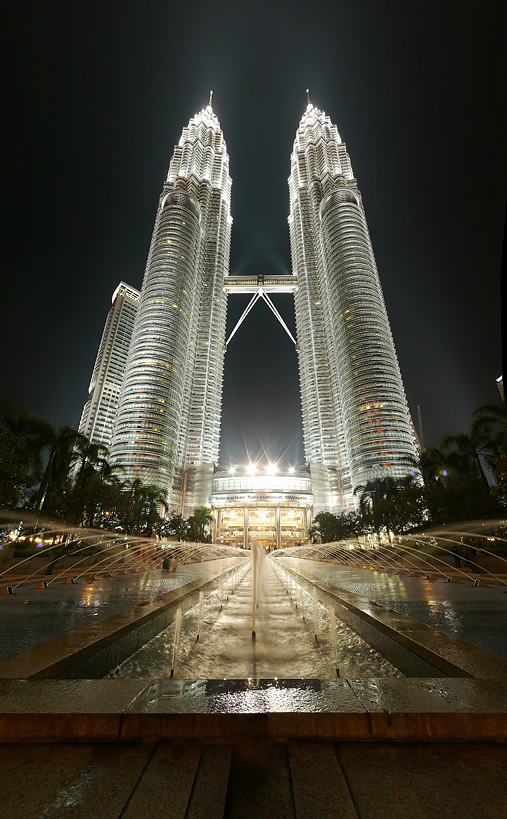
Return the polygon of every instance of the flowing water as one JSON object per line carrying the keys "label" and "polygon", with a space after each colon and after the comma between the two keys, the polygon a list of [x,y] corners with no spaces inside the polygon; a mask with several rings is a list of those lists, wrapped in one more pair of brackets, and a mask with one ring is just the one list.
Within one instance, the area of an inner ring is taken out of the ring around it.
{"label": "flowing water", "polygon": [[[285,579],[279,568],[275,569],[272,560],[263,556],[253,569],[248,564],[237,572],[237,577],[205,597],[201,613],[199,604],[182,616],[181,632],[174,659],[174,679],[317,678],[337,678],[336,661],[340,676],[354,679],[404,675],[381,655],[341,622],[336,620],[336,646],[330,627],[330,613],[317,602],[314,606],[312,597],[293,582]],[[173,624],[108,674],[106,678],[143,679],[170,677],[172,666],[175,628]],[[258,602],[254,606],[254,588]]]}

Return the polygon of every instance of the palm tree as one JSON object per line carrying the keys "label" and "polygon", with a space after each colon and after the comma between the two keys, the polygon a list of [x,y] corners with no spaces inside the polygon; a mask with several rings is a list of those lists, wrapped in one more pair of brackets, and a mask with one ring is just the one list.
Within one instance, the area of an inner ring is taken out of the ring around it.
{"label": "palm tree", "polygon": [[49,450],[47,464],[42,477],[36,500],[36,508],[40,511],[51,497],[63,489],[68,479],[69,473],[77,446],[89,443],[88,439],[71,426],[65,425],[56,430],[49,422],[39,421],[41,448]]}
{"label": "palm tree", "polygon": [[120,528],[127,533],[144,533],[151,537],[153,529],[161,520],[160,509],[164,513],[168,510],[166,494],[161,488],[154,485],[144,484],[139,477],[131,483],[122,485],[122,498],[120,498],[119,508],[116,517]]}
{"label": "palm tree", "polygon": [[111,472],[111,468],[108,462],[109,452],[108,447],[103,444],[89,441],[85,436],[81,436],[76,442],[74,450],[73,461],[76,466],[79,464],[75,486],[77,488],[81,488],[87,476],[95,473],[100,475],[104,479],[106,473]]}
{"label": "palm tree", "polygon": [[489,450],[489,440],[483,429],[479,426],[468,431],[446,437],[441,445],[441,449],[445,452],[448,465],[460,475],[478,475],[489,493],[490,488],[481,460],[481,456],[485,456]]}
{"label": "palm tree", "polygon": [[505,404],[499,404],[485,403],[480,406],[473,412],[472,417],[471,433],[474,437],[485,441],[483,457],[495,473],[495,462],[498,458],[500,454],[501,448],[507,446],[507,408]]}
{"label": "palm tree", "polygon": [[361,512],[366,508],[370,508],[380,501],[385,500],[390,500],[396,496],[404,487],[400,483],[400,481],[390,476],[380,478],[376,478],[369,481],[363,486],[357,486],[354,490],[355,495],[360,493],[360,499],[359,501]]}
{"label": "palm tree", "polygon": [[421,451],[418,458],[415,460],[414,465],[420,472],[425,484],[431,483],[436,481],[441,477],[445,475],[445,469],[447,465],[446,455],[439,447],[428,447]]}
{"label": "palm tree", "polygon": [[194,509],[194,514],[188,518],[189,532],[191,537],[197,542],[205,542],[206,536],[205,528],[214,520],[209,508],[202,506]]}
{"label": "palm tree", "polygon": [[42,445],[40,439],[40,422],[24,410],[12,406],[0,396],[0,505],[15,507],[26,498],[28,493],[40,480],[42,472]]}

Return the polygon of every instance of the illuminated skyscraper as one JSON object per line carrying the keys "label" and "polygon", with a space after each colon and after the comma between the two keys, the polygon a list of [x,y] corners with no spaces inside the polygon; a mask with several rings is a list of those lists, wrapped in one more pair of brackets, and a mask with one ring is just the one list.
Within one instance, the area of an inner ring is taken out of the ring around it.
{"label": "illuminated skyscraper", "polygon": [[293,270],[298,286],[295,295],[305,454],[312,469],[312,484],[318,508],[347,509],[354,505],[353,489],[375,478],[387,476],[400,477],[411,471],[406,459],[416,456],[416,444],[363,206],[346,147],[329,117],[309,103],[298,127],[291,158],[289,227]]}
{"label": "illuminated skyscraper", "polygon": [[123,467],[123,477],[131,481],[138,477],[163,489],[174,509],[189,515],[197,505],[208,503],[219,449],[227,296],[236,293],[252,293],[252,299],[226,343],[260,298],[264,299],[296,344],[271,300],[269,293],[293,293],[295,301],[305,454],[314,500],[314,510],[344,511],[356,507],[354,490],[376,477],[402,477],[411,471],[410,460],[416,456],[416,443],[360,195],[345,145],[328,117],[309,103],[298,127],[291,160],[289,221],[293,276],[228,277],[231,228],[229,163],[224,136],[210,104],[191,119],[175,149],[160,199],[112,438],[112,464]]}
{"label": "illuminated skyscraper", "polygon": [[117,409],[140,293],[135,289],[121,281],[112,296],[112,304],[107,317],[95,363],[89,388],[89,397],[84,407],[78,430],[93,442],[110,446],[113,427]]}
{"label": "illuminated skyscraper", "polygon": [[228,270],[232,219],[230,213],[231,182],[226,144],[211,103],[191,119],[175,148],[159,203],[112,442],[112,462],[123,467],[125,479],[133,480],[138,477],[167,491],[169,500],[178,507],[186,493],[190,509],[208,499],[214,463],[218,461],[226,311],[224,278]]}

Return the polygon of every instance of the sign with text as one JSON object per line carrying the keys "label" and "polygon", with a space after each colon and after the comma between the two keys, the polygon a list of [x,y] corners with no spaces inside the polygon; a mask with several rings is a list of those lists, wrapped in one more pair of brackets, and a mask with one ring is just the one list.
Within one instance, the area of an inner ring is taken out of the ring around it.
{"label": "sign with text", "polygon": [[296,502],[314,504],[314,496],[309,493],[286,493],[264,492],[240,493],[222,494],[211,494],[209,503],[214,504],[235,503],[247,505],[250,503],[261,502],[271,503]]}

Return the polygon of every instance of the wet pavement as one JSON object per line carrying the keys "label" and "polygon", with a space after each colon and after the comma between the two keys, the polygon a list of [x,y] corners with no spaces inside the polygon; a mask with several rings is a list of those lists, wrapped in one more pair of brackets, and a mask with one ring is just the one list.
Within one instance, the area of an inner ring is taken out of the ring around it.
{"label": "wet pavement", "polygon": [[507,659],[507,587],[492,585],[485,587],[474,587],[471,581],[463,580],[456,583],[447,583],[440,578],[430,581],[421,577],[399,576],[380,572],[322,563],[315,561],[281,557],[280,565],[299,567],[310,573],[315,580],[322,579],[339,589],[343,589],[421,622],[435,629],[503,657]]}
{"label": "wet pavement", "polygon": [[5,815],[27,819],[146,819],[336,819],[432,819],[436,817],[468,819],[503,819],[507,797],[507,746],[499,744],[308,742],[265,741],[209,744],[199,742],[66,744],[0,745],[0,784]]}
{"label": "wet pavement", "polygon": [[[199,640],[197,640],[199,605],[192,608],[183,616],[180,642],[176,656],[174,675],[176,679],[312,678],[337,678],[337,657],[340,676],[349,678],[398,677],[403,674],[349,628],[342,625],[336,630],[336,654],[327,610],[317,603],[314,610],[312,597],[294,584],[286,584],[271,559],[264,559],[259,586],[260,592],[253,640],[253,594],[252,571],[246,566],[237,582],[232,581],[205,597]],[[107,679],[150,679],[170,676],[175,626],[171,625],[107,675]]]}
{"label": "wet pavement", "polygon": [[109,578],[99,578],[91,583],[82,579],[75,584],[65,585],[61,579],[54,580],[48,589],[19,587],[15,595],[0,596],[0,660],[79,629],[172,590],[186,585],[201,577],[206,577],[211,568],[215,568],[221,561],[179,567],[176,573],[165,573],[158,570]]}

